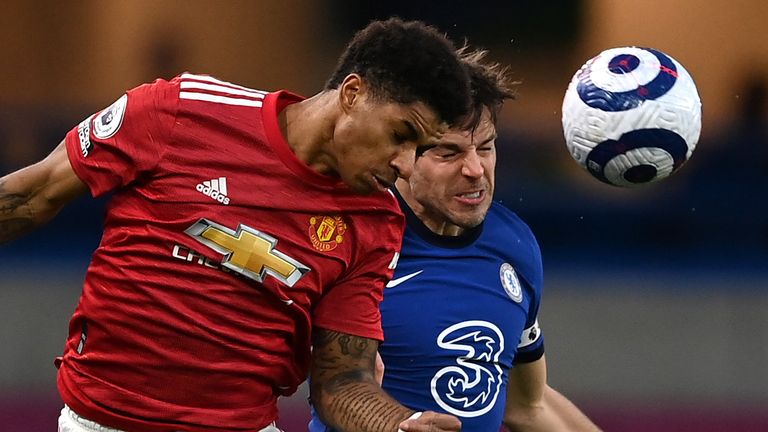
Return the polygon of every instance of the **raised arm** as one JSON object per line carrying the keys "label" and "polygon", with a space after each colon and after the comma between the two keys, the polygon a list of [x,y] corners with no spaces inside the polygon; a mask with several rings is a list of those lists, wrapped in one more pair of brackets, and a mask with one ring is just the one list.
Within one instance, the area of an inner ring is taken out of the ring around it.
{"label": "raised arm", "polygon": [[311,399],[321,419],[327,425],[341,432],[395,432],[399,429],[408,432],[437,432],[460,431],[461,422],[453,416],[431,412],[425,412],[416,419],[407,421],[415,412],[401,405],[382,390],[374,375],[378,342],[374,340],[316,328],[313,340],[313,362],[311,372]]}
{"label": "raised arm", "polygon": [[65,145],[63,141],[42,161],[0,178],[0,245],[19,237],[53,218],[67,203],[87,191],[86,185],[75,175],[67,157]]}
{"label": "raised arm", "polygon": [[593,423],[570,401],[547,384],[546,360],[543,355],[539,360],[529,363],[516,365],[510,372],[504,423],[512,432],[545,432],[552,431],[575,432],[593,432],[601,430]]}

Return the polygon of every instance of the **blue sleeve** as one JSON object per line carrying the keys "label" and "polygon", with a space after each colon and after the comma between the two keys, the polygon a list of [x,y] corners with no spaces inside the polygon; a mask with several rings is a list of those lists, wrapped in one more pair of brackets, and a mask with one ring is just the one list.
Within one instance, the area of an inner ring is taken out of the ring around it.
{"label": "blue sleeve", "polygon": [[538,315],[541,302],[543,285],[543,268],[540,248],[533,234],[528,230],[530,236],[531,254],[530,269],[526,272],[529,276],[528,281],[532,299],[530,303],[525,328],[522,333],[517,348],[517,352],[513,361],[514,364],[529,363],[540,359],[544,353],[544,338],[538,320]]}

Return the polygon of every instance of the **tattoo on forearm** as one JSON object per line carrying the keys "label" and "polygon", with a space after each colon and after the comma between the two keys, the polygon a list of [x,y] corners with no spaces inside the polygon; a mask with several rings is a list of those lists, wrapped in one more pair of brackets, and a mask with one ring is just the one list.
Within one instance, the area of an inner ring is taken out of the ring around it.
{"label": "tattoo on forearm", "polygon": [[11,240],[28,231],[34,227],[33,213],[29,205],[29,197],[26,195],[7,191],[5,185],[5,181],[0,181],[0,243]]}
{"label": "tattoo on forearm", "polygon": [[357,370],[350,370],[352,371],[343,372],[333,375],[330,379],[325,382],[324,391],[329,394],[336,394],[342,391],[346,391],[348,387],[355,385],[366,380],[366,375],[364,372]]}
{"label": "tattoo on forearm", "polygon": [[335,425],[356,431],[393,431],[401,419],[407,417],[408,409],[400,405],[380,389],[373,376],[377,346],[376,342],[369,339],[328,331],[319,331],[314,335],[314,355],[312,380],[313,398],[322,399],[324,413]]}
{"label": "tattoo on forearm", "polygon": [[359,430],[374,431],[392,430],[399,420],[398,419],[403,417],[405,409],[387,398],[381,393],[375,391],[370,385],[356,384],[344,385],[344,390],[337,393],[329,407],[330,412],[348,426],[353,426]]}

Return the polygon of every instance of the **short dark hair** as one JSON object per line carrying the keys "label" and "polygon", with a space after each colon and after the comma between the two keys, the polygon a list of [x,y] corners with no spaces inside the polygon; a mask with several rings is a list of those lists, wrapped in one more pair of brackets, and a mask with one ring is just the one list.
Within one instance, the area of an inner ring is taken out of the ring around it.
{"label": "short dark hair", "polygon": [[472,49],[465,43],[457,52],[461,60],[467,69],[470,80],[471,97],[470,104],[470,111],[458,124],[461,128],[474,130],[478,125],[484,108],[489,110],[493,123],[496,124],[496,120],[505,100],[516,98],[516,86],[520,83],[511,79],[509,66],[503,66],[499,63],[486,60],[488,51]]}
{"label": "short dark hair", "polygon": [[353,37],[340,57],[335,70],[326,83],[325,90],[337,89],[348,75],[354,73],[359,74],[369,86],[372,96],[376,99],[406,104],[421,101],[434,110],[444,122],[452,123],[467,114],[470,95],[468,74],[459,59],[453,43],[435,28],[419,21],[404,21],[398,18],[391,18],[384,21],[373,21]]}

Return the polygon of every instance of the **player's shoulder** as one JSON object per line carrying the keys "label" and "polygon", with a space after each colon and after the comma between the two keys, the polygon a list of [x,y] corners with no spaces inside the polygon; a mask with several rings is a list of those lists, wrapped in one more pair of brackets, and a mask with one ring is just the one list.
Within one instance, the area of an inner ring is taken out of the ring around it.
{"label": "player's shoulder", "polygon": [[365,239],[365,241],[357,242],[359,247],[368,248],[394,247],[399,251],[405,227],[405,218],[394,196],[387,192],[362,196],[353,194],[348,191],[334,197],[334,204],[337,208],[338,212],[355,232],[360,240]]}
{"label": "player's shoulder", "polygon": [[514,212],[499,202],[494,202],[490,209],[486,218],[484,233],[485,241],[491,242],[498,251],[509,259],[521,277],[527,280],[536,291],[541,291],[542,274],[541,251],[537,240],[531,228]]}
{"label": "player's shoulder", "polygon": [[353,215],[358,215],[361,221],[365,221],[368,225],[367,229],[380,232],[382,229],[382,223],[392,225],[396,228],[395,230],[401,237],[405,224],[405,218],[396,197],[390,192],[386,191],[362,196],[348,192],[347,196],[348,200],[345,204],[344,208]]}
{"label": "player's shoulder", "polygon": [[136,96],[145,95],[152,95],[156,101],[162,102],[163,100],[180,104],[184,104],[190,107],[210,108],[215,106],[224,107],[234,107],[261,108],[268,91],[255,89],[223,80],[207,74],[185,72],[170,79],[159,78],[131,89],[128,93]]}
{"label": "player's shoulder", "polygon": [[499,201],[493,201],[486,217],[485,222],[486,227],[490,227],[491,230],[512,231],[522,235],[533,237],[535,236],[528,225],[518,214],[507,207]]}
{"label": "player's shoulder", "polygon": [[383,192],[376,192],[369,195],[365,195],[361,196],[349,191],[348,196],[350,199],[350,207],[355,208],[356,212],[360,212],[380,217],[382,216],[399,219],[403,218],[403,213],[396,197],[390,190]]}
{"label": "player's shoulder", "polygon": [[393,223],[397,225],[404,224],[404,217],[395,197],[388,192],[378,192],[367,195],[357,194],[341,183],[334,188],[322,190],[326,193],[313,193],[312,199],[308,203],[307,210],[322,208],[327,212],[341,216],[344,220],[352,222],[357,228],[363,231],[378,232],[384,232],[386,227]]}
{"label": "player's shoulder", "polygon": [[217,78],[211,75],[185,72],[170,80],[169,85],[178,88],[178,98],[182,101],[193,101],[235,107],[249,107],[260,108],[266,96],[269,92],[264,90],[254,89]]}

